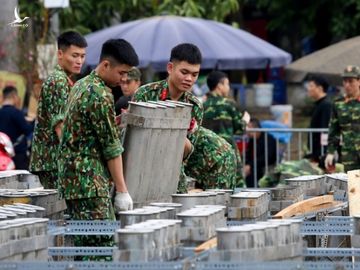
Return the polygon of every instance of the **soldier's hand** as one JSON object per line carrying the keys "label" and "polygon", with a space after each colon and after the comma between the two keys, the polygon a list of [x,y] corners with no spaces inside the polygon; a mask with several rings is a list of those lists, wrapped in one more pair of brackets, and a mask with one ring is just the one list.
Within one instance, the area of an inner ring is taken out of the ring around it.
{"label": "soldier's hand", "polygon": [[325,161],[325,168],[329,170],[331,166],[335,165],[334,164],[334,154],[327,154]]}
{"label": "soldier's hand", "polygon": [[132,210],[133,208],[133,202],[131,197],[128,192],[116,192],[115,200],[114,203],[114,207],[116,212],[123,211]]}
{"label": "soldier's hand", "polygon": [[243,115],[242,120],[246,122],[247,125],[250,121],[250,117],[251,118],[249,113],[246,111],[245,111]]}

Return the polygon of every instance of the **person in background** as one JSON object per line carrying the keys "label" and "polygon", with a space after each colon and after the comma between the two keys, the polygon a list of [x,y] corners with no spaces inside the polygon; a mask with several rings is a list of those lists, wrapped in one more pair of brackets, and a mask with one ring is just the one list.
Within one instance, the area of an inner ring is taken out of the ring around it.
{"label": "person in background", "polygon": [[325,166],[327,170],[333,170],[335,165],[335,153],[341,144],[340,162],[344,165],[345,172],[351,170],[360,169],[360,68],[357,66],[348,65],[344,70],[342,74],[345,96],[339,98],[334,101],[332,108],[332,112],[329,125],[329,130],[328,147],[325,162]]}
{"label": "person in background", "polygon": [[15,152],[11,140],[5,133],[1,132],[0,133],[0,171],[13,170],[15,169],[15,165],[12,159],[13,156],[14,158]]}
{"label": "person in background", "polygon": [[207,78],[207,84],[210,91],[206,96],[206,100],[203,104],[204,110],[203,126],[211,130],[226,140],[230,144],[232,145],[236,154],[237,164],[236,187],[243,187],[245,184],[242,174],[242,164],[239,150],[234,139],[234,135],[244,135],[246,127],[250,119],[250,115],[246,111],[243,113],[239,111],[234,101],[229,98],[230,86],[229,78],[224,72],[218,71],[212,71]]}
{"label": "person in background", "polygon": [[135,67],[134,67],[129,71],[128,75],[127,80],[123,82],[121,82],[121,89],[123,93],[123,96],[118,99],[115,104],[115,109],[116,115],[118,115],[128,108],[128,102],[132,100],[134,94],[141,84],[141,73],[139,69]]}
{"label": "person in background", "polygon": [[2,93],[3,97],[2,107],[0,109],[0,132],[7,134],[10,138],[13,145],[15,151],[15,155],[13,159],[16,169],[28,170],[29,166],[28,145],[27,141],[27,137],[32,134],[33,128],[33,124],[26,121],[24,113],[18,109],[20,102],[20,98],[16,88],[12,86],[8,86],[3,89]]}
{"label": "person in background", "polygon": [[[327,95],[327,91],[329,86],[325,79],[321,77],[317,76],[310,76],[307,80],[306,86],[308,95],[315,103],[310,123],[310,128],[314,129],[323,128],[328,128],[330,119],[331,113],[332,104]],[[312,150],[311,152],[304,157],[310,159],[315,162],[319,162],[321,157],[326,153],[327,133],[322,133],[317,132],[309,134],[308,143],[309,149]]]}
{"label": "person in background", "polygon": [[[184,161],[190,157],[193,152],[198,136],[198,129],[201,124],[203,116],[203,108],[201,103],[191,92],[192,88],[198,77],[200,71],[200,67],[202,59],[201,53],[198,47],[193,44],[187,43],[182,43],[174,47],[171,52],[170,59],[167,65],[167,71],[168,75],[167,79],[147,84],[142,86],[136,91],[133,100],[137,102],[141,101],[145,102],[150,101],[160,101],[171,100],[189,103],[193,105],[191,115],[191,122],[189,127],[184,149],[183,157]],[[182,166],[180,180],[178,186],[178,192],[183,193],[187,192],[187,185]]]}
{"label": "person in background", "polygon": [[[87,76],[77,82],[72,89],[65,111],[62,135],[59,150],[58,166],[59,184],[58,190],[61,196],[65,199],[70,219],[77,220],[115,220],[114,207],[117,212],[132,209],[133,205],[132,199],[128,192],[123,173],[122,153],[123,149],[120,142],[119,133],[115,122],[114,101],[110,87],[114,87],[127,80],[127,75],[132,66],[138,65],[138,57],[131,44],[122,39],[110,39],[103,44],[98,66]],[[81,246],[112,246],[114,241],[109,237],[83,236],[77,238],[75,244]],[[114,183],[116,194],[113,209],[110,191],[112,187],[112,183]]]}
{"label": "person in background", "polygon": [[78,33],[73,31],[69,31],[60,35],[57,40],[58,49],[57,54],[58,63],[55,68],[54,72],[52,72],[43,84],[39,100],[36,123],[33,137],[31,154],[30,159],[30,171],[39,176],[40,181],[44,188],[56,188],[57,174],[57,155],[59,143],[59,137],[61,136],[62,120],[64,116],[64,110],[65,106],[68,102],[68,98],[73,82],[73,76],[80,73],[83,64],[85,60],[85,49],[87,45],[85,38]]}

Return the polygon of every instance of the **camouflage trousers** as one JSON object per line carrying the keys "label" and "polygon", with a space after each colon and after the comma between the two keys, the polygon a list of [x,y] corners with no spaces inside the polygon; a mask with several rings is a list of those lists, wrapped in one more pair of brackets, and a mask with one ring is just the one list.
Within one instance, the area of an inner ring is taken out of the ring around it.
{"label": "camouflage trousers", "polygon": [[186,173],[185,175],[184,165],[181,165],[181,169],[179,179],[177,190],[177,192],[178,194],[187,193],[188,189],[187,191]]}
{"label": "camouflage trousers", "polygon": [[[98,197],[83,199],[71,200],[66,200],[67,210],[71,220],[115,220],[115,216],[113,206],[110,198]],[[75,246],[84,246],[89,247],[94,246],[94,247],[98,246],[102,247],[107,246],[113,246],[114,244],[113,236],[96,235],[92,236],[80,235],[82,236],[74,236],[74,242]],[[74,259],[77,260],[102,260],[111,261],[113,257],[105,256],[79,256]]]}
{"label": "camouflage trousers", "polygon": [[243,176],[243,166],[240,152],[236,145],[237,144],[233,144],[234,150],[235,150],[236,160],[236,178],[235,187],[237,188],[246,187],[246,183]]}
{"label": "camouflage trousers", "polygon": [[58,172],[56,171],[39,171],[37,172],[31,172],[34,174],[38,176],[40,181],[40,182],[44,188],[45,189],[57,189]]}
{"label": "camouflage trousers", "polygon": [[203,189],[212,189],[216,188],[223,189],[232,189],[235,187],[236,175],[236,157],[234,151],[223,152],[222,158],[210,167],[206,164],[199,164],[197,159],[193,159],[190,157],[185,167],[185,173],[190,176],[196,179],[198,186]]}

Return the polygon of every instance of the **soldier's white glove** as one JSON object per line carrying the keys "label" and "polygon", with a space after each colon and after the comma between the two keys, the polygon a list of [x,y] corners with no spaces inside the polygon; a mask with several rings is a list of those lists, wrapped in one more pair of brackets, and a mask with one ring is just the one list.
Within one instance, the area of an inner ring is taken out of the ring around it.
{"label": "soldier's white glove", "polygon": [[116,212],[123,211],[132,210],[133,208],[133,202],[131,197],[128,192],[116,192],[115,200],[114,203],[114,207]]}
{"label": "soldier's white glove", "polygon": [[334,154],[327,154],[325,161],[325,168],[328,169],[329,169],[329,167],[334,165]]}
{"label": "soldier's white glove", "polygon": [[243,115],[242,120],[246,122],[247,125],[250,121],[250,117],[251,118],[249,113],[246,111],[245,111]]}

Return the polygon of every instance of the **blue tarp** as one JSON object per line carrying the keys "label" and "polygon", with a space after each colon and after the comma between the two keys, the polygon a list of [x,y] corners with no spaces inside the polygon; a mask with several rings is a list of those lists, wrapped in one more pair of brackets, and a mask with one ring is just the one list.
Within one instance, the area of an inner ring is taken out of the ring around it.
{"label": "blue tarp", "polygon": [[[290,133],[292,132],[277,132],[273,131],[275,132],[269,132],[274,138],[279,140],[280,143],[284,143],[286,144],[290,142],[292,134]],[[265,120],[260,122],[261,128],[289,128],[288,126],[282,123],[275,121],[269,120]]]}

